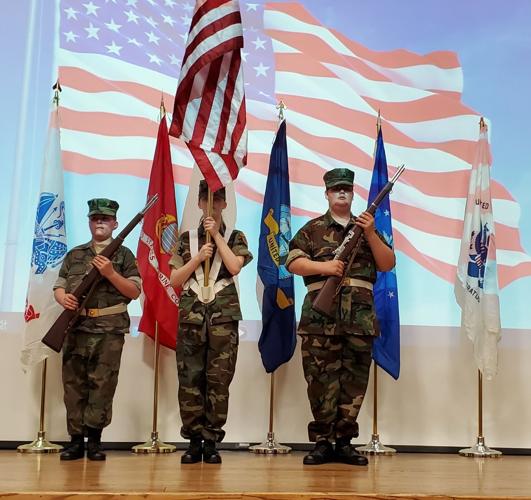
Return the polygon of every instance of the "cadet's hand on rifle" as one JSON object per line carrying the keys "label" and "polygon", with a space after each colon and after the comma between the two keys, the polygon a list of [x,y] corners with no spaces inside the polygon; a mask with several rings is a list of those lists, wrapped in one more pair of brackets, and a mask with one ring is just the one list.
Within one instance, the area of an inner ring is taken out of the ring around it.
{"label": "cadet's hand on rifle", "polygon": [[112,262],[108,258],[101,255],[97,255],[93,260],[92,263],[102,276],[106,278],[110,278],[115,271]]}
{"label": "cadet's hand on rifle", "polygon": [[362,228],[366,237],[375,232],[375,223],[374,218],[369,212],[365,211],[358,216],[356,220],[356,224]]}
{"label": "cadet's hand on rifle", "polygon": [[207,258],[211,258],[213,254],[214,246],[212,243],[205,243],[201,248],[198,253],[198,257],[200,262],[204,262]]}
{"label": "cadet's hand on rifle", "polygon": [[62,306],[66,309],[71,310],[75,310],[79,307],[79,303],[77,298],[72,294],[68,293],[65,293],[65,294],[62,301]]}
{"label": "cadet's hand on rifle", "polygon": [[337,259],[323,262],[322,263],[321,274],[328,276],[335,276],[339,277],[343,276],[344,268],[345,264],[342,260]]}
{"label": "cadet's hand on rifle", "polygon": [[211,235],[214,239],[219,232],[219,225],[215,220],[213,217],[206,217],[203,221],[203,225],[205,230],[209,232]]}

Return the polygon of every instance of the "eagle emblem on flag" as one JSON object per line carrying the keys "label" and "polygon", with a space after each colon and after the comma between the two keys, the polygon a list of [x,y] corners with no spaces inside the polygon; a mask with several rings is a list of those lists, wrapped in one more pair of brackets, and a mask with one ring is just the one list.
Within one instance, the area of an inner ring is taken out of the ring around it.
{"label": "eagle emblem on flag", "polygon": [[490,231],[486,222],[480,232],[472,231],[470,239],[470,246],[468,268],[468,276],[478,279],[478,284],[479,288],[483,288],[483,282],[490,238]]}
{"label": "eagle emblem on flag", "polygon": [[60,264],[67,250],[67,245],[63,242],[65,238],[65,226],[64,201],[59,201],[58,194],[47,192],[43,192],[40,197],[37,212],[35,226],[35,236],[33,242],[32,265],[35,274],[42,274],[46,271],[48,267],[55,268]]}

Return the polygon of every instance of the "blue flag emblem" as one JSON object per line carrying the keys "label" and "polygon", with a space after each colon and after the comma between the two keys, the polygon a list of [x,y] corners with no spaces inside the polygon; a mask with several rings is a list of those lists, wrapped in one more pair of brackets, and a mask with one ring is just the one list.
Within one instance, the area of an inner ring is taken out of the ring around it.
{"label": "blue flag emblem", "polygon": [[470,238],[469,260],[468,262],[467,273],[469,277],[478,278],[478,287],[483,288],[484,277],[487,260],[487,257],[491,232],[490,231],[486,222],[483,226],[482,230],[476,233],[476,231],[472,231]]}
{"label": "blue flag emblem", "polygon": [[[400,369],[400,329],[398,299],[397,282],[395,270],[387,272],[378,272],[377,280],[374,286],[374,294],[375,308],[380,326],[381,334],[373,343],[373,358],[377,364],[394,378],[398,380]],[[378,134],[373,173],[369,195],[368,206],[372,203],[378,193],[388,182],[387,164],[382,133],[380,128]],[[389,245],[393,246],[393,238],[389,197],[387,196],[380,204],[375,215],[375,227],[382,234]]]}
{"label": "blue flag emblem", "polygon": [[32,258],[32,271],[36,274],[42,274],[46,271],[48,267],[54,268],[60,264],[67,250],[67,246],[64,242],[66,237],[65,232],[65,224],[64,201],[59,201],[58,194],[47,192],[42,192],[40,197],[36,216]]}
{"label": "blue flag emblem", "polygon": [[262,214],[258,256],[258,274],[263,286],[262,307],[262,330],[258,345],[266,372],[270,373],[292,357],[296,344],[294,293],[294,282],[292,274],[284,267],[289,250],[289,242],[291,238],[291,224],[288,159],[285,120],[279,128],[272,148]]}

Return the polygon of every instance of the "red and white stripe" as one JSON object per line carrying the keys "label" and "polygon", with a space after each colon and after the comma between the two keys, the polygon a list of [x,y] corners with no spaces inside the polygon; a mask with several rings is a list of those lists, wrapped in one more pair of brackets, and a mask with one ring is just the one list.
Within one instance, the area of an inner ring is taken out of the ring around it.
{"label": "red and white stripe", "polygon": [[[438,52],[421,56],[406,51],[374,52],[323,26],[298,4],[268,4],[264,19],[265,31],[271,36],[276,57],[276,95],[287,103],[290,126],[290,179],[321,187],[323,171],[339,166],[349,166],[355,168],[358,199],[357,209],[362,210],[366,202],[372,170],[376,114],[381,110],[388,163],[391,176],[397,164],[405,163],[407,168],[392,193],[395,246],[442,278],[452,282],[458,258],[470,169],[477,135],[479,115],[460,101],[463,82],[462,70],[454,53]],[[520,207],[504,187],[494,182],[492,186],[500,281],[502,287],[521,276],[531,274],[531,258],[522,249],[518,230]],[[309,216],[321,211],[307,208],[315,206],[315,194],[298,199],[296,188],[291,200],[295,207],[305,207]],[[250,113],[256,115],[253,104],[249,102]],[[248,184],[257,186],[257,178]],[[240,180],[251,175],[250,169]]]}
{"label": "red and white stripe", "polygon": [[184,140],[212,190],[216,190],[234,180],[246,162],[247,152],[246,110],[242,67],[240,50],[243,46],[243,30],[238,2],[234,0],[198,0],[191,24],[175,99],[174,110],[170,134]]}
{"label": "red and white stripe", "polygon": [[[374,52],[321,25],[297,4],[269,4],[265,16],[267,32],[273,39],[276,56],[276,94],[286,102],[290,129],[289,144],[292,215],[314,216],[325,211],[322,176],[326,170],[339,166],[352,167],[356,172],[355,212],[361,211],[366,205],[372,170],[377,111],[381,109],[387,157],[391,176],[397,164],[405,163],[407,168],[391,195],[395,247],[444,280],[454,282],[471,166],[480,116],[461,102],[463,75],[455,54],[446,52],[417,55],[406,51]],[[157,72],[101,55],[76,53],[60,49],[60,76],[63,88],[62,132],[63,162],[67,170],[85,174],[101,172],[149,177],[155,142],[161,88],[167,108],[171,109],[176,80]],[[522,276],[531,275],[531,259],[522,248],[519,235],[520,207],[502,184],[491,181],[495,224],[500,289]],[[237,193],[259,204],[263,201],[270,152],[277,122],[274,107],[259,101],[248,100],[249,160],[235,184]],[[189,184],[194,159],[182,142],[174,140],[171,146],[175,181],[184,185]],[[232,178],[225,163],[221,162],[224,180]]]}

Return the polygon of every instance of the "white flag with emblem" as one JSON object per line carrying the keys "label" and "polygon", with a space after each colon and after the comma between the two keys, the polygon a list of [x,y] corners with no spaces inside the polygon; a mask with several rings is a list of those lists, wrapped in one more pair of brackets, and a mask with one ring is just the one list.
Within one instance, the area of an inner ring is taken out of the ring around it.
{"label": "white flag with emblem", "polygon": [[30,275],[24,316],[26,324],[24,343],[21,353],[21,362],[24,367],[30,367],[54,353],[40,341],[63,310],[55,301],[53,295],[53,285],[57,278],[59,270],[67,249],[66,241],[63,178],[63,171],[61,159],[59,110],[54,108],[51,112],[47,141],[42,170],[39,199],[37,204]]}
{"label": "white flag with emblem", "polygon": [[490,187],[490,167],[492,163],[486,125],[482,125],[472,168],[465,213],[463,234],[455,284],[455,293],[456,299],[462,310],[461,329],[474,344],[474,355],[477,366],[484,376],[490,380],[497,372],[497,345],[500,338],[500,315],[496,258],[495,230]]}

